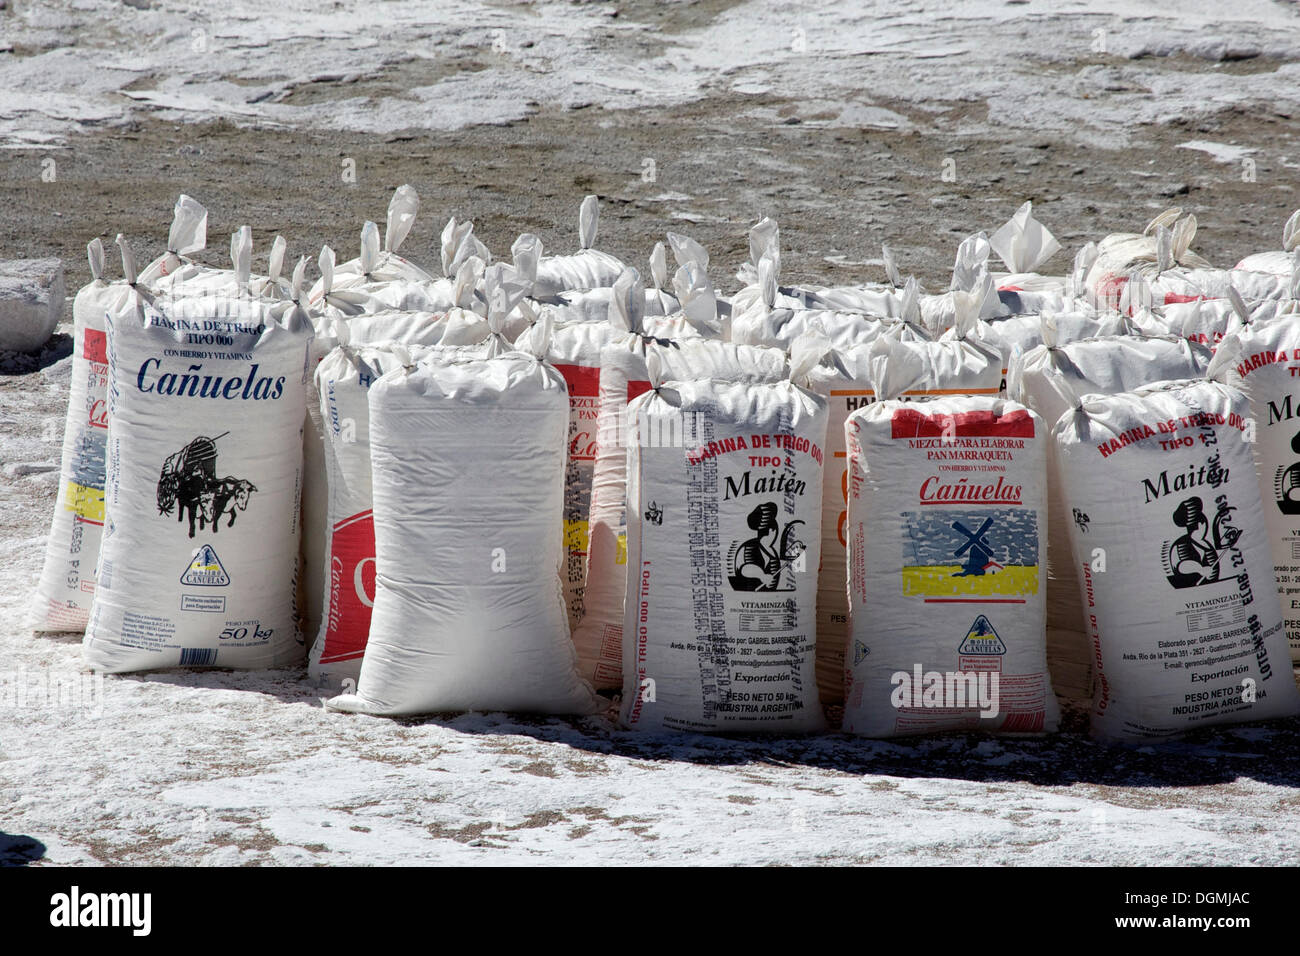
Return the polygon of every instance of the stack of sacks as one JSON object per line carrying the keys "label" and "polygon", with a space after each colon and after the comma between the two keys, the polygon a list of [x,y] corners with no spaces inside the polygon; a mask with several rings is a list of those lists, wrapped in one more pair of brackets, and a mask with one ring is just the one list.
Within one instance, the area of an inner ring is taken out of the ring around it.
{"label": "stack of sacks", "polygon": [[[488,337],[487,326],[479,314],[456,306],[440,312],[403,311],[385,308],[382,299],[386,287],[407,284],[411,280],[401,277],[404,260],[386,253],[380,260],[389,280],[372,279],[343,290],[334,290],[335,262],[333,250],[325,246],[319,260],[322,276],[315,289],[319,293],[312,316],[315,331],[310,364],[313,373],[323,358],[341,341],[357,345],[389,340],[420,342],[431,336],[446,344],[476,344]],[[326,546],[328,487],[326,448],[326,422],[321,416],[321,400],[314,375],[309,380],[307,411],[308,421],[304,428],[303,563],[300,597],[304,633],[313,637],[321,632],[325,605],[321,597],[327,593]],[[474,256],[461,267],[453,294],[465,301],[472,299],[469,290],[480,281],[481,261]],[[409,228],[409,220],[396,216],[390,207],[390,229]],[[305,264],[300,263],[292,283],[299,289]],[[505,267],[495,267],[494,277],[500,285]],[[298,295],[298,302],[308,299],[305,290]]]}
{"label": "stack of sacks", "polygon": [[[475,287],[492,257],[485,246],[473,235],[473,224],[451,218],[441,234],[441,262],[444,275],[440,279],[396,253],[411,231],[419,208],[419,197],[413,188],[406,184],[396,190],[388,208],[382,248],[377,224],[368,220],[362,227],[360,256],[340,264],[328,246],[322,251],[321,276],[311,290],[309,301],[313,307],[327,314],[351,315],[363,311],[391,310],[437,312],[459,307],[481,311],[481,294]],[[473,262],[467,273],[463,267]],[[470,276],[469,289],[464,288]]]}
{"label": "stack of sacks", "polygon": [[1145,279],[1156,305],[1189,301],[1206,297],[1202,284],[1207,274],[1197,270],[1214,270],[1209,263],[1190,249],[1197,227],[1195,215],[1182,216],[1182,209],[1175,207],[1163,212],[1149,222],[1142,234],[1111,234],[1099,242],[1095,259],[1085,281],[1086,294],[1093,307],[1115,309],[1132,312],[1135,305],[1126,296],[1126,287],[1135,276]]}
{"label": "stack of sacks", "polygon": [[[707,308],[713,297],[704,295],[685,301],[683,314],[659,319],[641,316],[635,306],[644,300],[637,273],[629,268],[618,282],[610,322],[612,333],[600,355],[598,437],[588,517],[587,567],[583,596],[583,614],[573,634],[583,675],[600,689],[618,689],[622,684],[623,601],[627,566],[627,513],[625,507],[629,402],[650,389],[647,356],[657,354],[669,372],[683,377],[716,377],[749,381],[776,381],[787,377],[784,351],[753,348],[704,339],[695,323],[709,328]],[[696,302],[703,311],[692,315]]]}
{"label": "stack of sacks", "polygon": [[601,707],[589,684],[579,678],[560,588],[561,542],[556,530],[562,515],[568,403],[564,378],[538,355],[513,351],[489,358],[429,359],[385,373],[370,389],[370,427],[377,573],[372,621],[356,691],[328,701],[330,709],[388,715],[474,710],[496,710],[556,714],[590,714]]}
{"label": "stack of sacks", "polygon": [[[973,332],[967,333],[967,337],[996,351],[1001,355],[1004,378],[1014,355],[1042,344],[1044,324],[1048,315],[1026,314],[999,318],[979,319]],[[1059,343],[1106,335],[1122,334],[1130,329],[1124,317],[1118,313],[1086,311],[1051,315],[1054,339]],[[987,300],[987,291],[991,286],[991,277],[985,276],[981,281],[981,286],[973,294],[982,302]],[[944,340],[954,337],[954,331],[950,330],[939,337]]]}
{"label": "stack of sacks", "polygon": [[[628,568],[624,618],[622,721],[631,729],[707,732],[812,732],[825,728],[815,684],[815,608],[826,401],[787,380],[757,382],[763,371],[757,364],[748,368],[745,381],[681,375],[661,368],[658,353],[648,357],[652,387],[628,406],[631,429],[628,458]],[[801,380],[827,347],[822,339],[806,349],[796,345],[790,371]],[[751,355],[735,353],[741,364],[751,362]]]}
{"label": "stack of sacks", "polygon": [[[591,322],[605,322],[608,317],[613,294],[613,286],[578,290],[566,290],[550,297],[540,299],[530,294],[528,301],[533,310],[549,309],[557,323]],[[643,314],[651,317],[671,315],[681,308],[679,299],[667,291],[668,269],[665,246],[657,242],[649,260],[653,286],[644,291]],[[520,236],[512,248],[516,270],[527,283],[536,273],[536,266],[540,256],[541,246],[536,236],[525,234]],[[685,270],[680,267],[674,283],[687,282]]]}
{"label": "stack of sacks", "polygon": [[1268,528],[1251,450],[1250,402],[1240,391],[1215,381],[1168,381],[1113,395],[1085,395],[1053,430],[1061,466],[1063,507],[1076,517],[1070,528],[1075,565],[1083,582],[1089,637],[1095,652],[1096,682],[1091,720],[1093,734],[1103,739],[1132,742],[1158,740],[1210,725],[1295,716],[1300,708],[1274,575]]}
{"label": "stack of sacks", "polygon": [[1233,288],[1229,287],[1224,297],[1161,306],[1135,320],[1134,324],[1159,333],[1175,335],[1206,346],[1214,351],[1225,336],[1249,324],[1267,321],[1300,310],[1300,304],[1294,300],[1247,300]]}
{"label": "stack of sacks", "polygon": [[817,630],[817,681],[823,705],[842,703],[846,677],[845,650],[849,628],[846,555],[849,482],[844,423],[850,414],[877,401],[875,377],[884,363],[897,362],[917,369],[903,392],[895,397],[905,401],[952,395],[997,395],[1002,381],[1000,355],[967,337],[974,328],[979,303],[975,294],[956,293],[960,311],[954,337],[941,342],[902,340],[891,334],[869,337],[858,343],[831,347],[809,374],[807,386],[828,400],[828,424],[821,523],[821,565],[818,577]]}
{"label": "stack of sacks", "polygon": [[[1107,395],[1129,391],[1156,381],[1203,376],[1211,357],[1207,348],[1174,336],[1108,335],[1078,340],[1061,340],[1054,318],[1044,319],[1043,343],[1014,357],[1007,381],[1007,395],[1035,410],[1050,429],[1085,395]],[[1066,509],[1061,491],[1063,480],[1059,458],[1053,453],[1047,463],[1048,512],[1047,650],[1055,691],[1070,698],[1092,697],[1094,651],[1088,639],[1088,623],[1070,543],[1070,528],[1081,518]]]}
{"label": "stack of sacks", "polygon": [[1045,615],[1041,571],[1045,518],[1045,469],[1048,440],[1041,418],[1022,405],[994,396],[943,396],[905,404],[896,399],[925,373],[918,356],[904,354],[879,354],[873,374],[881,401],[853,413],[845,423],[850,472],[848,522],[851,635],[843,726],[846,732],[876,737],[973,730],[1018,734],[1055,732],[1060,711],[1047,672],[1044,637]]}
{"label": "stack of sacks", "polygon": [[[636,320],[631,317],[629,296],[643,301],[654,335],[676,340],[700,337],[698,329],[715,330],[718,325],[715,298],[706,276],[707,254],[691,240],[685,241],[696,248],[678,256],[682,263],[674,280],[682,298],[642,290],[632,270],[612,288],[560,294],[561,306],[542,306],[544,316],[569,321],[556,324],[547,344],[536,340],[543,324],[536,323],[515,343],[521,349],[542,353],[563,375],[569,388],[570,420],[563,528],[565,555],[562,577],[571,630],[576,631],[585,613],[584,592],[587,575],[590,503],[599,439],[601,355],[611,340],[626,335]],[[661,284],[667,268],[664,247],[658,243],[650,262]],[[605,317],[596,322],[594,305],[604,301]],[[682,237],[669,234],[675,250],[686,247]],[[606,321],[616,297],[614,322]]]}
{"label": "stack of sacks", "polygon": [[[109,524],[101,545],[94,601],[84,643],[85,664],[99,671],[114,672],[181,666],[272,667],[299,664],[303,651],[294,616],[294,581],[297,569],[301,483],[300,445],[312,327],[300,309],[285,310],[258,298],[178,297],[160,306],[127,295],[107,318],[110,405],[105,500]],[[129,278],[135,271],[124,246],[124,268]]]}
{"label": "stack of sacks", "polygon": [[1300,326],[1292,315],[1279,320],[1251,322],[1226,337],[1219,346],[1206,376],[1241,390],[1250,402],[1250,418],[1254,433],[1251,443],[1263,504],[1277,587],[1286,619],[1286,632],[1293,660],[1300,660],[1300,621],[1295,609],[1300,606],[1300,418]]}
{"label": "stack of sacks", "polygon": [[890,317],[862,311],[810,309],[782,304],[783,298],[777,290],[774,261],[768,256],[760,260],[759,279],[755,286],[759,294],[741,309],[737,307],[737,299],[733,299],[733,311],[730,321],[730,339],[740,344],[768,346],[789,349],[795,340],[814,329],[828,337],[835,347],[861,344],[889,331],[906,341],[923,341],[931,337],[919,323],[921,316],[916,283],[910,278],[898,302],[897,316]]}
{"label": "stack of sacks", "polygon": [[[411,186],[403,185],[396,190],[387,210],[385,237],[381,249],[378,226],[372,221],[366,221],[362,227],[360,253],[358,257],[336,265],[331,285],[335,291],[347,289],[373,293],[379,288],[392,283],[432,283],[434,278],[423,269],[396,253],[413,226],[419,207],[419,196]],[[311,291],[310,302],[314,305],[319,303],[324,287],[319,280]]]}
{"label": "stack of sacks", "polygon": [[370,293],[381,307],[421,311],[442,311],[454,308],[482,311],[482,295],[477,286],[492,258],[486,246],[473,235],[473,222],[459,222],[452,216],[441,234],[440,257],[443,276],[439,278],[404,279],[376,286]]}
{"label": "stack of sacks", "polygon": [[253,244],[251,228],[245,225],[231,235],[231,269],[218,269],[188,264],[168,275],[159,277],[150,288],[155,297],[164,299],[180,296],[210,295],[231,297],[252,296],[274,302],[285,302],[293,297],[289,283],[281,276],[287,245],[283,237],[277,236],[273,242],[268,262],[268,273],[262,277],[251,274]]}
{"label": "stack of sacks", "polygon": [[[1188,269],[1147,277],[1134,273],[1124,287],[1119,299],[1118,308],[1129,314],[1136,314],[1137,310],[1144,308],[1159,312],[1204,301],[1222,301],[1234,293],[1253,306],[1257,304],[1285,302],[1296,298],[1296,285],[1300,280],[1300,272],[1293,276],[1276,275],[1238,270],[1202,269]],[[1171,286],[1179,291],[1170,291]]]}

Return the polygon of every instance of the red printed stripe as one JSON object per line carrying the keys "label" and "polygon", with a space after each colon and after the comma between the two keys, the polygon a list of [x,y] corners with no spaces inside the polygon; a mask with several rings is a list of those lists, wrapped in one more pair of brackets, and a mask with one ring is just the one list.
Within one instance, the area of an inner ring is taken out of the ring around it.
{"label": "red printed stripe", "polygon": [[87,328],[84,332],[83,343],[83,357],[88,361],[101,364],[107,364],[106,348],[107,342],[106,332]]}
{"label": "red printed stripe", "polygon": [[1034,438],[1034,424],[1031,414],[1026,410],[1014,410],[1002,415],[989,411],[975,411],[946,415],[928,415],[911,408],[904,408],[893,412],[891,438],[996,437]]}
{"label": "red printed stripe", "polygon": [[599,397],[599,368],[578,365],[564,364],[558,364],[554,366],[559,370],[567,383],[570,396]]}
{"label": "red printed stripe", "polygon": [[368,509],[335,524],[330,544],[330,594],[323,648],[320,660],[323,665],[362,657],[368,640],[375,589],[375,547],[373,513]]}
{"label": "red printed stripe", "polygon": [[649,381],[635,381],[629,380],[627,387],[627,400],[630,402],[637,397],[651,389],[651,385]]}

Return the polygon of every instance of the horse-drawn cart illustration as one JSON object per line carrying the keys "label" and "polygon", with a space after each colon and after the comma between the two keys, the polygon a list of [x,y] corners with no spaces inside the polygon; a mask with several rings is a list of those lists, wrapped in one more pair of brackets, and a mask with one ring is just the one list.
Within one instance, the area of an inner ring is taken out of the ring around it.
{"label": "horse-drawn cart illustration", "polygon": [[258,489],[249,481],[228,476],[219,479],[216,474],[217,442],[230,433],[224,432],[214,437],[199,436],[164,461],[157,487],[157,502],[160,514],[171,515],[175,509],[178,521],[189,520],[189,537],[194,538],[196,516],[200,531],[210,525],[215,534],[222,514],[229,513],[228,527],[234,524],[237,511],[246,510],[250,495]]}

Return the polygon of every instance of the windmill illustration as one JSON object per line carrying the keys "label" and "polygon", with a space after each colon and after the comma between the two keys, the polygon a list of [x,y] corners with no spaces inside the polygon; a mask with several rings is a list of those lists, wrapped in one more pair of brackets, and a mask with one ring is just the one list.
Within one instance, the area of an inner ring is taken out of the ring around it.
{"label": "windmill illustration", "polygon": [[965,537],[966,541],[953,552],[959,558],[966,554],[966,563],[961,571],[957,572],[952,576],[982,576],[991,569],[1000,570],[1003,566],[993,560],[993,550],[985,536],[993,521],[993,517],[987,517],[976,532],[972,532],[959,521],[954,521],[951,527]]}

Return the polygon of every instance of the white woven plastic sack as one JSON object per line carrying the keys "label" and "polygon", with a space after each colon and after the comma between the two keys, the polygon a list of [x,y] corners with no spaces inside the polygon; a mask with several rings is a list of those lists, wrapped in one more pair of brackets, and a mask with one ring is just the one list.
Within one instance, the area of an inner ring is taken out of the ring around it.
{"label": "white woven plastic sack", "polygon": [[1163,212],[1149,222],[1142,234],[1109,234],[1097,244],[1096,253],[1084,283],[1088,302],[1098,309],[1119,309],[1127,285],[1134,274],[1143,277],[1158,297],[1156,304],[1183,301],[1200,296],[1199,286],[1182,275],[1185,270],[1212,269],[1208,262],[1190,249],[1197,230],[1196,216],[1190,214],[1184,217],[1180,208],[1174,207]]}
{"label": "white woven plastic sack", "polygon": [[[899,317],[903,284],[888,247],[881,248],[888,282],[841,286],[779,285],[781,255],[778,223],[764,216],[748,233],[750,259],[742,265],[737,277],[743,286],[731,300],[733,311],[738,314],[748,311],[765,296],[769,308],[804,310],[856,311],[884,317]],[[769,281],[772,287],[770,292],[763,288]],[[769,260],[768,265],[763,265],[763,259]]]}
{"label": "white woven plastic sack", "polygon": [[1273,573],[1269,534],[1247,432],[1251,406],[1242,392],[1214,381],[1167,382],[1112,396],[1085,396],[1076,410],[1062,417],[1054,432],[1061,458],[1064,504],[1077,518],[1070,530],[1096,661],[1097,676],[1092,715],[1093,734],[1104,739],[1136,742],[1168,737],[1199,727],[1296,715],[1300,710]]}
{"label": "white woven plastic sack", "polygon": [[1287,313],[1297,311],[1297,304],[1276,300],[1247,301],[1234,290],[1226,298],[1165,305],[1156,309],[1153,323],[1165,332],[1208,347],[1214,351],[1226,335],[1248,324],[1266,321]]}
{"label": "white woven plastic sack", "polygon": [[624,269],[623,263],[614,256],[594,249],[597,233],[599,211],[598,198],[593,195],[584,198],[579,211],[579,253],[565,256],[541,256],[540,241],[537,248],[536,270],[532,277],[530,295],[540,299],[555,296],[567,290],[591,289],[612,286]]}
{"label": "white woven plastic sack", "polygon": [[379,344],[339,345],[318,365],[315,375],[325,429],[325,451],[328,486],[324,570],[319,579],[325,583],[321,603],[325,611],[309,655],[309,676],[315,681],[337,685],[349,679],[356,683],[369,633],[375,593],[376,555],[374,531],[369,424],[369,388],[385,373],[423,360],[432,353],[445,361],[483,356],[484,346],[438,346],[439,330],[433,324],[422,330],[408,331],[403,338]]}
{"label": "white woven plastic sack", "polygon": [[104,521],[104,474],[108,421],[106,312],[121,310],[136,301],[135,278],[109,283],[102,278],[105,260],[103,244],[97,238],[86,247],[93,281],[79,290],[74,299],[74,339],[70,393],[63,440],[59,490],[46,549],[44,565],[33,603],[33,629],[40,631],[83,631],[87,623],[94,592],[95,570]]}
{"label": "white woven plastic sack", "polygon": [[1060,244],[1048,229],[1033,217],[1032,202],[1024,202],[1009,221],[988,237],[991,250],[1001,258],[1007,269],[1007,273],[996,273],[992,276],[998,288],[1014,287],[1016,291],[1064,291],[1065,277],[1043,276],[1039,270],[1061,249]]}
{"label": "white woven plastic sack", "polygon": [[638,275],[631,269],[619,281],[611,315],[612,333],[601,354],[598,438],[588,519],[587,569],[583,597],[583,616],[573,633],[582,675],[600,689],[619,689],[623,679],[622,646],[623,608],[627,563],[625,492],[629,402],[650,389],[647,355],[658,354],[666,364],[665,374],[688,378],[713,376],[748,381],[779,381],[787,376],[784,351],[746,347],[702,338],[685,315],[658,320],[638,316],[631,304],[640,301]]}
{"label": "white woven plastic sack", "polygon": [[[1030,204],[1026,203],[991,239],[983,231],[969,236],[959,244],[954,264],[951,286],[953,292],[973,292],[981,288],[985,290],[979,317],[989,319],[1018,315],[1063,311],[1072,304],[1070,278],[1063,276],[1044,276],[1034,271],[1060,248],[1053,236],[1032,217]],[[922,297],[922,310],[926,327],[942,331],[952,325],[952,308],[949,294]],[[994,272],[990,270],[989,257],[996,250],[1011,272]]]}
{"label": "white woven plastic sack", "polygon": [[1300,325],[1293,316],[1278,321],[1254,323],[1224,339],[1211,362],[1207,376],[1242,390],[1250,404],[1250,421],[1255,434],[1252,444],[1274,569],[1292,659],[1300,662],[1300,371]]}
{"label": "white woven plastic sack", "polygon": [[1300,248],[1300,208],[1288,218],[1283,227],[1281,249],[1252,254],[1247,256],[1237,263],[1234,269],[1276,275],[1290,276],[1296,269],[1296,250]]}
{"label": "white woven plastic sack", "polygon": [[231,269],[216,269],[192,263],[184,264],[169,275],[159,277],[153,284],[150,290],[156,298],[165,302],[173,297],[206,295],[229,297],[253,296],[275,301],[284,301],[292,298],[292,290],[281,274],[287,245],[283,237],[276,236],[268,257],[268,274],[255,276],[251,271],[253,248],[252,229],[245,225],[231,235],[230,253]]}
{"label": "white woven plastic sack", "polygon": [[[852,414],[846,424],[851,476],[848,525],[852,630],[843,726],[845,732],[878,737],[952,731],[1039,733],[1056,731],[1060,714],[1046,667],[1043,560],[1046,517],[1045,476],[1048,440],[1038,416],[1024,406],[992,396],[934,398],[911,403],[884,400]],[[879,377],[912,376],[897,356]]]}
{"label": "white woven plastic sack", "polygon": [[339,344],[357,346],[382,342],[417,344],[472,345],[486,341],[491,331],[483,317],[467,310],[456,308],[438,313],[385,310],[348,316],[331,309],[313,316],[316,332],[312,350],[313,377],[309,380],[304,445],[302,564],[299,597],[303,631],[310,641],[321,633],[328,600],[322,600],[328,591],[325,567],[330,524],[327,438],[328,422],[322,415],[321,396],[314,373],[325,356]]}
{"label": "white woven plastic sack", "polygon": [[[980,320],[969,338],[1001,353],[1004,381],[1014,355],[1018,352],[1024,353],[1044,343],[1044,321],[1050,317],[1055,343],[1062,344],[1099,336],[1124,334],[1129,328],[1124,316],[1114,312],[1090,312],[1030,314]],[[951,329],[940,336],[941,341],[955,337],[955,333]]]}
{"label": "white woven plastic sack", "polygon": [[106,489],[107,526],[101,547],[95,598],[84,644],[85,662],[96,671],[116,672],[183,666],[262,668],[300,664],[304,650],[295,625],[295,575],[297,570],[302,433],[311,326],[296,310],[281,325],[268,302],[205,297],[175,299],[163,310],[132,305],[108,316],[110,403]]}
{"label": "white woven plastic sack", "polygon": [[[1129,391],[1156,381],[1201,377],[1211,360],[1208,348],[1171,336],[1114,335],[1062,342],[1056,338],[1054,319],[1044,320],[1044,344],[1014,357],[1008,376],[1007,395],[1035,410],[1050,429],[1086,394],[1113,394]],[[1076,698],[1092,698],[1093,657],[1069,535],[1074,517],[1064,505],[1060,464],[1053,448],[1048,458],[1048,567],[1047,590],[1048,660],[1057,693]]]}
{"label": "white woven plastic sack", "polygon": [[[377,224],[371,221],[365,222],[362,229],[360,254],[357,258],[334,265],[333,289],[372,292],[388,283],[395,282],[432,283],[434,277],[397,253],[413,226],[419,207],[419,196],[411,185],[403,185],[396,190],[388,207],[385,232],[382,245]],[[323,278],[312,287],[310,299],[313,303],[318,301],[323,290]]]}
{"label": "white woven plastic sack", "polygon": [[[961,337],[945,341],[898,341],[887,335],[867,344],[831,350],[811,373],[809,386],[828,400],[828,424],[821,524],[822,547],[817,610],[817,681],[823,704],[841,704],[846,680],[845,655],[849,630],[849,611],[847,591],[847,514],[849,494],[849,471],[846,446],[845,422],[852,413],[876,401],[875,373],[883,362],[915,370],[915,376],[907,380],[899,372],[892,377],[900,392],[886,397],[908,401],[955,394],[997,395],[1001,387],[1000,355],[988,348]],[[975,296],[964,296],[966,309],[959,327],[970,330],[974,323]]]}
{"label": "white woven plastic sack", "polygon": [[806,333],[815,332],[828,338],[834,348],[842,348],[869,343],[887,332],[907,341],[922,341],[931,338],[921,324],[921,312],[915,281],[909,280],[897,307],[898,316],[875,315],[868,312],[824,309],[789,308],[778,305],[774,274],[769,269],[771,259],[763,259],[761,266],[758,298],[743,311],[732,315],[730,323],[730,340],[741,344],[789,349],[794,341]]}
{"label": "white woven plastic sack", "polygon": [[[659,380],[658,355],[650,356],[652,377],[663,383],[631,403],[632,435],[628,455],[628,567],[624,625],[622,719],[631,729],[709,732],[812,732],[825,728],[815,683],[816,575],[820,546],[818,533],[826,420],[826,401],[788,382],[759,384],[700,379],[684,381]],[[791,371],[801,378],[817,360],[820,351],[797,352]]]}
{"label": "white woven plastic sack", "polygon": [[600,706],[589,685],[578,677],[560,586],[561,541],[557,530],[563,510],[564,450],[569,418],[565,381],[553,367],[526,353],[514,352],[495,358],[448,363],[434,361],[389,372],[370,388],[371,446],[377,574],[371,629],[356,693],[331,699],[331,709],[389,715],[475,710],[588,715]]}
{"label": "white woven plastic sack", "polygon": [[201,270],[205,268],[194,263],[187,257],[204,249],[206,244],[207,211],[200,203],[187,195],[180,194],[174,207],[173,221],[169,230],[166,253],[148,265],[140,272],[137,280],[140,286],[150,289],[161,279],[182,270]]}

